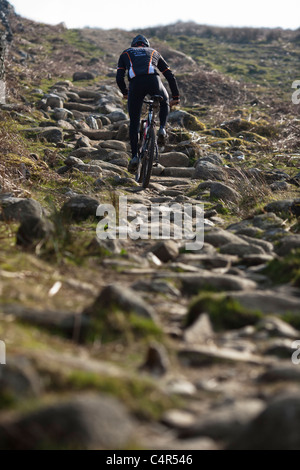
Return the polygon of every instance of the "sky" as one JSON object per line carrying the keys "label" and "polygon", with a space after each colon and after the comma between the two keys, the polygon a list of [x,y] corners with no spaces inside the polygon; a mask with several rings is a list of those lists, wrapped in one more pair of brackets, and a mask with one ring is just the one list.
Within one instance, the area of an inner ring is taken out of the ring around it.
{"label": "sky", "polygon": [[24,17],[37,21],[54,25],[63,22],[69,28],[98,27],[104,29],[118,28],[128,30],[161,25],[166,25],[181,21],[193,21],[200,24],[220,26],[280,27],[286,29],[296,29],[300,27],[300,0],[286,0],[282,1],[266,0],[182,0],[152,0],[148,1],[134,0],[81,0],[53,0],[46,2],[39,0],[10,0],[17,13]]}

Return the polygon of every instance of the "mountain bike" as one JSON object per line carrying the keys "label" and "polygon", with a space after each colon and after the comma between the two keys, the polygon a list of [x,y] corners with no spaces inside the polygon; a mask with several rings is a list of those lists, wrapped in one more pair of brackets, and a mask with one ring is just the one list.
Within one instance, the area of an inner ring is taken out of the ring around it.
{"label": "mountain bike", "polygon": [[160,103],[163,98],[159,95],[154,95],[148,100],[144,100],[144,102],[148,108],[148,113],[147,118],[141,121],[140,134],[139,157],[139,161],[135,178],[137,182],[142,183],[142,186],[145,190],[149,184],[152,172],[153,162],[158,163],[158,147],[156,135],[156,124],[155,120],[158,109],[159,111]]}

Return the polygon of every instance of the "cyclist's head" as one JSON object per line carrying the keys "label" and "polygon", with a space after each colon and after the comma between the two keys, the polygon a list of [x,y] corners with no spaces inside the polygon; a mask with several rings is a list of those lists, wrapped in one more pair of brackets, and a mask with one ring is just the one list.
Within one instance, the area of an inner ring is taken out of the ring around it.
{"label": "cyclist's head", "polygon": [[138,46],[146,47],[150,47],[150,43],[149,43],[148,39],[141,35],[137,35],[133,40],[131,44],[131,47],[140,47]]}

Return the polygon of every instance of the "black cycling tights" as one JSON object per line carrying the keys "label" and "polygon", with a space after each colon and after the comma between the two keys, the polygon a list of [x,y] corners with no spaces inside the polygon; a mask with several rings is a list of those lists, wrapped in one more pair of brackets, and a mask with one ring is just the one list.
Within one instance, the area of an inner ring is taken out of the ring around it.
{"label": "black cycling tights", "polygon": [[161,126],[165,127],[169,111],[169,99],[168,94],[158,75],[150,74],[152,75],[141,75],[134,78],[130,81],[128,101],[128,108],[130,119],[130,140],[132,152],[132,157],[138,154],[138,135],[143,101],[146,95],[160,95],[164,98],[160,105],[160,110],[159,117]]}

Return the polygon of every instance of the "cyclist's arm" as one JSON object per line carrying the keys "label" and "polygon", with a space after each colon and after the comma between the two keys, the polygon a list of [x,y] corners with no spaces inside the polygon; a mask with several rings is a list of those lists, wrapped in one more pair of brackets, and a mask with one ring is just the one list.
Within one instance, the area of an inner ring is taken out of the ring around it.
{"label": "cyclist's arm", "polygon": [[122,54],[119,59],[116,77],[116,81],[119,88],[124,96],[127,96],[128,94],[128,89],[125,82],[126,65],[123,54]]}
{"label": "cyclist's arm", "polygon": [[160,71],[165,77],[167,80],[169,84],[172,95],[172,99],[179,102],[180,100],[179,92],[177,82],[175,77],[173,73],[166,62],[161,56],[159,60],[157,66]]}

